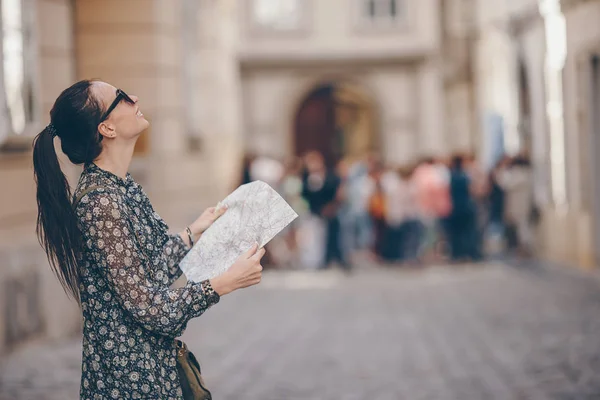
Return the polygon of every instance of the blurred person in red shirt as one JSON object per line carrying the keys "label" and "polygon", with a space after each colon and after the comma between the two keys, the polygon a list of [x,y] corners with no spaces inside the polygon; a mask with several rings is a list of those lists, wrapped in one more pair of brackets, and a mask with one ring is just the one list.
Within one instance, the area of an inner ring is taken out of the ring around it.
{"label": "blurred person in red shirt", "polygon": [[432,252],[434,257],[439,257],[439,250],[435,248],[436,244],[440,242],[440,239],[445,231],[445,221],[452,211],[452,205],[449,188],[450,180],[450,175],[447,167],[441,161],[437,161],[432,158],[425,158],[416,168],[412,177],[415,187],[416,199],[421,216],[421,220],[425,228],[424,236],[421,242],[421,251],[422,255],[427,255]]}

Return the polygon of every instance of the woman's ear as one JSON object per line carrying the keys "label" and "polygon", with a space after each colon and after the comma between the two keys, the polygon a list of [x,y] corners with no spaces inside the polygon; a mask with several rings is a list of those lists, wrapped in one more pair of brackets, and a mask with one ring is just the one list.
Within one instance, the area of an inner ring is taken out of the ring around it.
{"label": "woman's ear", "polygon": [[98,132],[104,137],[109,138],[113,138],[117,135],[116,134],[114,127],[112,124],[105,122],[101,122],[98,127]]}

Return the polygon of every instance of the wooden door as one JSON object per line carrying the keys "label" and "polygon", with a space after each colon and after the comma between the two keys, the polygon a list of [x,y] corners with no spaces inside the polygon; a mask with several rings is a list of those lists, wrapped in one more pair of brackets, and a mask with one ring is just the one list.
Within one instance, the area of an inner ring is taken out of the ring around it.
{"label": "wooden door", "polygon": [[336,161],[334,153],[334,144],[336,123],[334,97],[334,87],[330,85],[326,85],[318,88],[309,95],[301,105],[297,113],[295,121],[295,154],[301,156],[309,151],[318,151],[323,155],[328,166],[332,166]]}

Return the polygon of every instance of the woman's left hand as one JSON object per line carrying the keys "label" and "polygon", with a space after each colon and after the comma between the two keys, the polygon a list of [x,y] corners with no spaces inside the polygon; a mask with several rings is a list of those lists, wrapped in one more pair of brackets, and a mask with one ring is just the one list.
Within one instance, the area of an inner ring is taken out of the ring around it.
{"label": "woman's left hand", "polygon": [[190,225],[190,229],[194,235],[201,235],[205,231],[221,216],[226,212],[228,206],[223,206],[218,208],[216,207],[210,207],[205,210],[196,221]]}

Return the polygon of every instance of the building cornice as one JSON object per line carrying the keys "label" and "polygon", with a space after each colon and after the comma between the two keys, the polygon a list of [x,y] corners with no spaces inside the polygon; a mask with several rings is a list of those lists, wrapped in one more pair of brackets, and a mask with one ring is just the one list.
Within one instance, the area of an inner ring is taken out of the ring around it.
{"label": "building cornice", "polygon": [[395,54],[391,53],[383,54],[378,52],[369,54],[362,53],[358,54],[351,53],[345,54],[335,54],[320,52],[305,54],[292,53],[286,54],[268,54],[253,52],[238,52],[237,56],[237,60],[243,68],[268,67],[307,67],[323,65],[360,65],[407,64],[419,63],[436,56],[437,52],[429,51],[425,49],[414,49],[411,51],[406,51]]}

